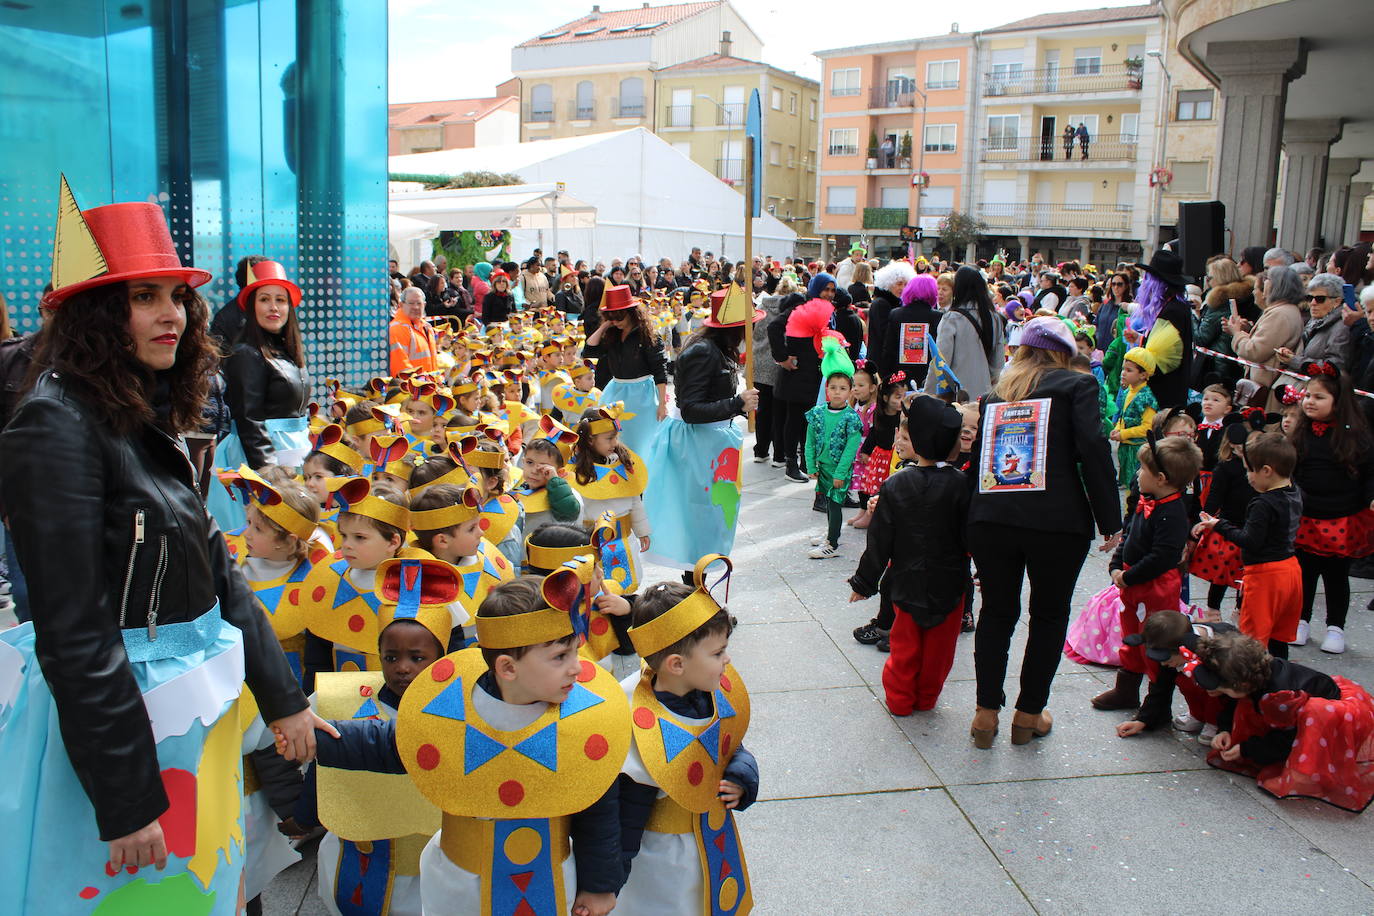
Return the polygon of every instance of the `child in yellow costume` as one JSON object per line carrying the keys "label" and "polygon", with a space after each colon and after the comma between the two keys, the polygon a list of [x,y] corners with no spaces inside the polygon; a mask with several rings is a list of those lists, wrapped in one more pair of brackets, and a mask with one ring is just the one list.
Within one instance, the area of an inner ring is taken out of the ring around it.
{"label": "child in yellow costume", "polygon": [[650,586],[637,599],[629,635],[644,663],[643,669],[621,683],[632,708],[634,744],[623,769],[632,782],[622,781],[621,802],[622,843],[626,860],[634,859],[619,902],[624,912],[682,916],[746,916],[753,904],[747,868],[732,811],[746,809],[757,797],[759,778],[756,760],[741,744],[750,716],[749,696],[737,671],[731,666],[726,646],[735,621],[707,589],[706,574],[711,565],[724,563],[728,580],[730,561],[719,554],[700,559],[694,572],[695,588],[671,581]]}
{"label": "child in yellow costume", "polygon": [[652,529],[641,497],[649,481],[648,469],[643,459],[621,443],[619,404],[586,411],[577,426],[578,441],[574,453],[574,470],[569,482],[583,499],[582,524],[591,529],[606,513],[610,514],[615,530],[614,541],[619,550],[613,562],[607,562],[603,551],[603,570],[607,580],[613,583],[624,593],[636,591],[640,580],[638,553],[648,550]]}
{"label": "child in yellow costume", "polygon": [[1129,488],[1136,475],[1139,464],[1136,454],[1145,441],[1157,410],[1157,401],[1147,383],[1157,367],[1154,354],[1146,348],[1136,347],[1125,353],[1121,370],[1121,387],[1116,397],[1112,429],[1108,437],[1118,444],[1119,486]]}
{"label": "child in yellow costume", "polygon": [[408,495],[382,484],[373,486],[364,478],[348,478],[331,481],[331,502],[339,507],[338,560],[315,565],[300,587],[307,629],[318,640],[307,641],[307,678],[312,671],[378,670],[377,643],[379,602],[375,593],[377,568],[386,559],[423,553],[403,546],[409,526]]}
{"label": "child in yellow costume", "polygon": [[552,392],[552,403],[563,416],[564,423],[574,424],[588,410],[600,406],[602,392],[594,386],[595,370],[592,363],[584,360],[573,365],[568,371],[569,381],[557,383]]}
{"label": "child in yellow costume", "polygon": [[563,355],[562,342],[556,339],[547,341],[539,347],[536,366],[539,389],[539,411],[541,415],[553,415],[557,418],[561,418],[561,412],[554,406],[553,393],[557,385],[572,382],[571,377],[562,365]]}
{"label": "child in yellow costume", "polygon": [[[526,574],[547,576],[572,561],[583,576],[583,584],[588,587],[588,625],[586,640],[580,649],[582,655],[605,666],[610,654],[629,655],[634,653],[627,633],[635,595],[621,595],[615,586],[608,587],[602,571],[600,539],[614,529],[606,522],[590,533],[580,525],[551,523],[534,530],[526,539]],[[576,563],[585,558],[590,558],[591,563]]]}

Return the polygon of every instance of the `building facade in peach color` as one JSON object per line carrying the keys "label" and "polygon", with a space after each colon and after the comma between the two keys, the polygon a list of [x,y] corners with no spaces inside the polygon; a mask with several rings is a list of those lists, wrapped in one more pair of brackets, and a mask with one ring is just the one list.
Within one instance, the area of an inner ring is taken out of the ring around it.
{"label": "building facade in peach color", "polygon": [[518,142],[519,97],[498,95],[490,98],[464,99],[392,104],[388,105],[388,155],[400,155],[449,149],[459,149],[508,144]]}

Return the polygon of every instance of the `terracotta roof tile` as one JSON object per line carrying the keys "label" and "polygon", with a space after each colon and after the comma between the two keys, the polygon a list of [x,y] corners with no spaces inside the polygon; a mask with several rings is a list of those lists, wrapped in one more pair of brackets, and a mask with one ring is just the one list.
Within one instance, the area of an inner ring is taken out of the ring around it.
{"label": "terracotta roof tile", "polygon": [[693,71],[711,69],[724,69],[747,66],[752,67],[763,67],[770,66],[761,62],[713,53],[705,56],[660,69],[656,72]]}
{"label": "terracotta roof tile", "polygon": [[405,127],[426,124],[455,123],[480,120],[514,97],[498,97],[428,101],[408,103],[397,103],[388,105],[388,127]]}
{"label": "terracotta roof tile", "polygon": [[1153,3],[1148,4],[1119,7],[1108,7],[1096,9],[1043,14],[1012,22],[984,30],[984,34],[1035,29],[1040,29],[1150,18],[1161,16],[1160,5]]}
{"label": "terracotta roof tile", "polygon": [[546,31],[535,37],[521,43],[515,47],[532,47],[579,42],[586,42],[648,34],[664,26],[675,23],[721,5],[722,0],[711,0],[707,2],[684,3],[588,13],[572,21]]}

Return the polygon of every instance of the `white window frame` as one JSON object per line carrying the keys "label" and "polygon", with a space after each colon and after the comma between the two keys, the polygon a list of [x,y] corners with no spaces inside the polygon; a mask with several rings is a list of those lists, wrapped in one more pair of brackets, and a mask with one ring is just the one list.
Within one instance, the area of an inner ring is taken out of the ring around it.
{"label": "white window frame", "polygon": [[[834,186],[827,187],[826,196],[826,212],[831,214],[848,215],[857,213],[857,186]],[[849,203],[835,202],[836,192],[842,192],[840,195],[842,198],[846,196],[843,192],[848,192]]]}
{"label": "white window frame", "polygon": [[[957,151],[957,124],[950,123],[948,124],[927,124],[923,138],[923,148],[926,153],[952,153]],[[932,131],[936,131],[933,144],[932,144]]]}
{"label": "white window frame", "polygon": [[[905,186],[897,187],[881,187],[879,190],[879,207],[886,209],[898,209],[909,210],[909,188]],[[888,196],[890,192],[892,193],[901,192],[902,197],[899,204],[888,204]]]}
{"label": "white window frame", "polygon": [[816,120],[817,110],[817,100],[811,99],[809,102],[809,120]]}
{"label": "white window frame", "polygon": [[827,148],[829,156],[855,156],[859,154],[858,139],[859,128],[855,127],[844,127],[842,128],[830,128]]}
{"label": "white window frame", "polygon": [[[957,89],[959,85],[960,71],[960,62],[957,58],[948,60],[928,61],[926,65],[925,87],[927,91]],[[937,78],[932,78],[932,69],[938,67],[941,75]],[[953,75],[948,74],[951,66],[953,70]]]}
{"label": "white window frame", "polygon": [[789,94],[789,109],[788,113],[791,115],[796,115],[798,102],[798,93],[793,92]]}
{"label": "white window frame", "polygon": [[860,68],[839,68],[831,71],[830,96],[835,97],[858,96],[861,91],[861,73]]}
{"label": "white window frame", "polygon": [[782,145],[776,142],[769,142],[769,165],[773,166],[777,166],[781,165]]}
{"label": "white window frame", "polygon": [[1102,64],[1102,47],[1093,47],[1075,48],[1072,76],[1100,75]]}
{"label": "white window frame", "polygon": [[[1020,136],[1019,126],[1020,114],[1001,114],[999,115],[989,115],[987,119],[987,150],[1015,150]],[[995,135],[993,125],[994,121],[1002,122],[1002,130]],[[1014,128],[1008,136],[1006,125],[1010,125]]]}
{"label": "white window frame", "polygon": [[[1139,123],[1139,112],[1127,112],[1120,115],[1120,127],[1119,138],[1124,143],[1138,143],[1140,138]],[[1128,123],[1132,125],[1134,129],[1128,129]]]}
{"label": "white window frame", "polygon": [[1066,123],[1072,124],[1076,131],[1077,127],[1080,122],[1084,124],[1088,130],[1090,144],[1098,135],[1098,129],[1100,121],[1100,117],[1095,114],[1071,114],[1066,118]]}
{"label": "white window frame", "polygon": [[[1170,194],[1181,194],[1190,195],[1207,193],[1210,185],[1210,163],[1206,160],[1194,160],[1186,161],[1170,160],[1168,168],[1173,174],[1173,179],[1166,192]],[[1188,185],[1180,180],[1183,171],[1181,167],[1198,166],[1202,168],[1202,180],[1196,185]]]}
{"label": "white window frame", "polygon": [[770,105],[771,109],[780,111],[782,108],[782,90],[773,86],[770,93]]}
{"label": "white window frame", "polygon": [[[1213,119],[1215,111],[1215,92],[1210,89],[1180,89],[1177,93],[1173,115],[1175,121],[1209,121]],[[1198,96],[1185,101],[1184,93],[1203,93],[1207,93],[1208,97],[1205,101]],[[1206,117],[1197,116],[1197,108],[1198,104],[1205,104],[1207,113]],[[1185,104],[1187,108],[1187,117],[1185,117]]]}

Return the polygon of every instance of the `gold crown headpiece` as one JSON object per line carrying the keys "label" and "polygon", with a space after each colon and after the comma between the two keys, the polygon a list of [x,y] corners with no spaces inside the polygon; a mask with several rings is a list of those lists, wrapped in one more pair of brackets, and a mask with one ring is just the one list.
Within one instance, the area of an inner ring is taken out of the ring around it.
{"label": "gold crown headpiece", "polygon": [[726,583],[726,597],[728,601],[728,587],[733,565],[727,556],[712,553],[701,558],[696,565],[693,576],[695,587],[693,592],[666,612],[650,621],[630,628],[629,633],[636,652],[644,659],[677,643],[705,624],[723,608],[713,596],[707,583],[706,574],[709,567],[723,562],[726,571],[714,584]]}
{"label": "gold crown headpiece", "polygon": [[534,646],[556,641],[576,633],[583,640],[588,634],[590,604],[588,592],[593,573],[594,560],[590,557],[580,557],[562,564],[545,578],[541,586],[541,595],[548,606],[512,616],[486,617],[479,611],[475,619],[479,646],[490,649],[506,649]]}

